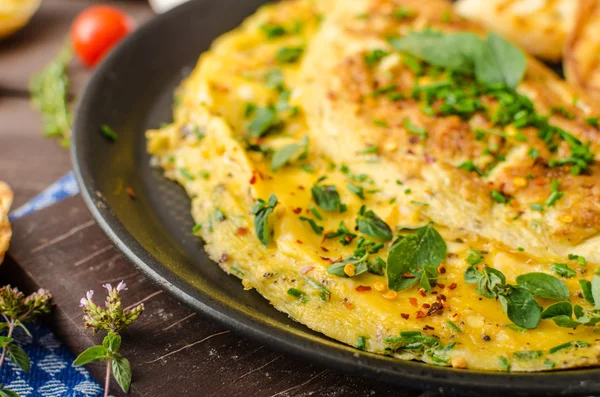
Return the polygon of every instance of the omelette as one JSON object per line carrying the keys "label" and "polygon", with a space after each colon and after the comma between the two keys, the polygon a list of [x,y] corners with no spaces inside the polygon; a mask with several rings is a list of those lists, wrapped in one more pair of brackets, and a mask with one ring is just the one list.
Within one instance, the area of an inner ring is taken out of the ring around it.
{"label": "omelette", "polygon": [[264,6],[234,30],[218,38],[176,92],[173,123],[147,132],[147,147],[154,165],[183,187],[192,200],[193,233],[204,240],[206,253],[226,272],[241,279],[245,289],[255,289],[281,311],[310,328],[361,350],[440,366],[497,371],[538,371],[599,365],[600,298],[600,127],[593,103],[511,43],[454,14],[451,3],[443,0],[290,0]]}
{"label": "omelette", "polygon": [[12,204],[13,194],[9,186],[4,182],[0,181],[0,264],[2,263],[5,254],[8,249],[12,233],[11,226],[8,218],[8,214],[11,204]]}

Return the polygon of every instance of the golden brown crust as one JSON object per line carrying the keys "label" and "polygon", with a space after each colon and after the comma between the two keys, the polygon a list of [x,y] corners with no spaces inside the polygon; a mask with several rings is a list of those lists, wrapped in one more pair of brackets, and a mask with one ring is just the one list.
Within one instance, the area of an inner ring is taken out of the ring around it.
{"label": "golden brown crust", "polygon": [[600,28],[600,3],[596,0],[580,0],[581,5],[577,14],[575,26],[568,39],[564,48],[564,68],[567,81],[581,89],[595,99],[600,101],[600,40],[597,39],[597,34]]}
{"label": "golden brown crust", "polygon": [[4,258],[4,254],[8,249],[11,236],[12,235],[11,226],[8,219],[8,212],[12,203],[13,194],[9,186],[5,182],[0,181],[0,265]]}

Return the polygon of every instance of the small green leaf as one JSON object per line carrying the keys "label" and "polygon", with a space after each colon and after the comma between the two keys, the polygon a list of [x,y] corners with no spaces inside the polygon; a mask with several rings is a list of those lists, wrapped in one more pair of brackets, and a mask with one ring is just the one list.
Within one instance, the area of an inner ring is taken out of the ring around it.
{"label": "small green leaf", "polygon": [[246,127],[248,131],[251,138],[257,138],[261,137],[266,134],[269,130],[277,124],[277,115],[275,110],[271,107],[258,107],[254,112],[254,117],[252,121]]}
{"label": "small green leaf", "polygon": [[526,60],[525,56],[521,50],[495,33],[489,33],[489,34],[483,45],[479,47],[480,51],[475,55],[475,73],[478,82],[491,85],[499,84],[503,84],[511,88],[516,88],[526,72]]}
{"label": "small green leaf", "polygon": [[113,371],[113,375],[115,379],[120,386],[122,390],[126,393],[128,392],[130,387],[132,375],[129,362],[126,358],[122,357],[114,357],[111,362]]}
{"label": "small green leaf", "polygon": [[568,265],[560,263],[555,263],[550,266],[553,271],[560,276],[567,278],[572,278],[576,276],[576,271],[568,267]]}
{"label": "small green leaf", "polygon": [[446,243],[438,232],[434,228],[432,222],[426,226],[417,229],[414,233],[403,238],[395,244],[390,249],[387,261],[387,268],[386,273],[389,289],[399,291],[407,288],[413,285],[417,280],[416,278],[406,278],[404,275],[408,273],[416,276],[417,271],[428,271],[437,276],[437,269],[446,256],[447,248]]}
{"label": "small green leaf", "polygon": [[121,343],[121,336],[115,333],[109,332],[103,341],[103,345],[108,351],[113,353],[119,351]]}
{"label": "small green leaf", "polygon": [[595,304],[595,300],[593,295],[592,292],[592,285],[590,281],[586,280],[579,280],[579,281],[585,300],[592,304]]}
{"label": "small green leaf", "polygon": [[572,306],[570,302],[558,302],[551,305],[544,310],[541,315],[541,319],[549,319],[555,317],[562,316],[566,316],[569,318],[571,318],[573,311]]}
{"label": "small green leaf", "polygon": [[290,63],[294,63],[300,59],[304,52],[304,49],[301,47],[285,47],[280,49],[276,55],[276,62],[281,64]]}
{"label": "small green leaf", "polygon": [[591,291],[595,304],[594,309],[598,310],[599,308],[600,310],[600,278],[598,275],[594,275],[592,279],[591,286]]}
{"label": "small green leaf", "polygon": [[105,124],[101,126],[101,131],[104,136],[108,139],[112,141],[117,141],[119,137],[117,133],[109,126]]}
{"label": "small green leaf", "polygon": [[102,346],[92,346],[80,354],[75,360],[72,365],[75,366],[81,366],[90,363],[90,362],[101,361],[108,358],[108,351],[106,347]]}
{"label": "small green leaf", "polygon": [[26,372],[29,372],[30,368],[30,360],[26,352],[21,348],[17,345],[13,343],[6,346],[8,355],[12,362]]}
{"label": "small green leaf", "polygon": [[[535,272],[521,275],[516,278],[517,284],[529,291],[534,295],[538,297],[559,300],[570,300],[570,295],[569,290],[565,283],[554,276],[544,273]],[[598,280],[600,283],[600,278]]]}
{"label": "small green leaf", "polygon": [[389,241],[393,239],[393,234],[391,229],[389,225],[376,215],[372,210],[369,210],[364,213],[362,218],[357,219],[358,230],[362,233],[368,236],[380,239],[385,241]]}
{"label": "small green leaf", "polygon": [[311,190],[312,196],[316,204],[322,209],[328,211],[335,211],[340,210],[344,207],[341,202],[340,196],[335,186],[331,185],[317,185],[312,186]]}
{"label": "small green leaf", "polygon": [[286,164],[294,160],[295,158],[300,157],[307,151],[308,145],[308,137],[303,137],[301,143],[294,143],[286,145],[281,148],[275,152],[271,160],[271,167],[272,171],[276,171],[282,167]]}
{"label": "small green leaf", "polygon": [[551,318],[555,323],[558,326],[566,328],[577,328],[577,327],[582,324],[572,319],[571,316],[561,315]]}
{"label": "small green leaf", "polygon": [[11,337],[4,336],[0,336],[0,348],[2,348],[8,345],[15,340]]}
{"label": "small green leaf", "polygon": [[252,208],[252,212],[255,216],[254,223],[257,235],[259,239],[263,244],[263,245],[268,246],[270,240],[271,232],[268,221],[270,215],[278,203],[277,198],[274,194],[271,194],[267,202],[259,198],[258,201]]}
{"label": "small green leaf", "polygon": [[528,329],[535,329],[539,323],[541,318],[542,308],[539,306],[534,297],[530,292],[521,288],[513,288],[515,287],[509,289],[508,293],[504,296],[506,300],[506,313],[509,319],[518,326]]}

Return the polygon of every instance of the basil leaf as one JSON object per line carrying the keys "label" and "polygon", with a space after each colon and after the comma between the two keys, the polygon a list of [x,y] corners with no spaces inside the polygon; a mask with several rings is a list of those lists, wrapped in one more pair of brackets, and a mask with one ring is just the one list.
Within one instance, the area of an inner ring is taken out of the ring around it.
{"label": "basil leaf", "polygon": [[130,387],[132,375],[129,362],[126,358],[122,357],[113,357],[112,362],[113,375],[115,379],[123,391],[126,393],[128,392]]}
{"label": "basil leaf", "polygon": [[560,316],[552,317],[552,319],[557,326],[567,328],[577,328],[577,327],[582,324],[572,319],[571,316],[563,315],[558,315]]}
{"label": "basil leaf", "polygon": [[479,251],[473,249],[469,249],[469,252],[467,257],[466,260],[470,265],[475,265],[483,261],[484,258],[482,253]]}
{"label": "basil leaf", "polygon": [[573,313],[573,308],[570,302],[558,302],[551,305],[544,310],[541,315],[541,319],[549,319],[555,317],[562,316],[566,316],[571,318]]}
{"label": "basil leaf", "polygon": [[409,273],[415,275],[418,271],[422,271],[426,268],[430,269],[432,274],[437,275],[437,269],[446,256],[447,248],[446,244],[442,237],[434,228],[432,222],[426,226],[419,228],[413,233],[400,240],[390,249],[387,261],[386,275],[388,282],[388,287],[392,290],[399,291],[407,288],[413,285],[417,280],[416,278],[405,278],[404,274]]}
{"label": "basil leaf", "polygon": [[367,258],[358,258],[354,256],[351,256],[347,258],[328,267],[327,270],[328,273],[336,275],[336,276],[348,278],[349,276],[345,273],[344,269],[346,264],[351,264],[355,266],[355,273],[353,277],[357,276],[364,273],[368,271],[368,267],[365,262]]}
{"label": "basil leaf", "polygon": [[475,54],[480,51],[480,47],[482,42],[478,36],[472,33],[457,33],[447,34],[427,30],[422,32],[413,32],[402,38],[395,38],[390,40],[390,44],[396,49],[403,52],[425,61],[431,65],[438,66],[468,74],[473,74],[475,68],[474,63]]}
{"label": "basil leaf", "polygon": [[506,302],[506,314],[511,321],[517,325],[527,329],[535,329],[539,323],[541,318],[542,309],[538,304],[533,295],[525,289],[512,287],[505,296]]}
{"label": "basil leaf", "polygon": [[278,124],[277,115],[275,110],[271,107],[258,107],[255,111],[253,120],[248,124],[246,128],[248,130],[250,138],[257,138],[261,137],[267,133],[271,128]]}
{"label": "basil leaf", "polygon": [[[516,279],[518,285],[527,290],[537,297],[560,300],[570,300],[570,294],[568,288],[564,282],[553,276],[545,273],[534,272],[518,276]],[[598,280],[600,283],[600,278]]]}
{"label": "basil leaf", "polygon": [[600,278],[598,275],[594,275],[592,279],[591,286],[591,291],[595,304],[594,309],[598,310],[599,308],[600,310]]}
{"label": "basil leaf", "polygon": [[252,207],[252,212],[255,216],[254,223],[257,235],[259,239],[263,244],[263,245],[268,246],[271,234],[269,227],[268,221],[268,217],[274,210],[274,209],[278,203],[276,196],[273,194],[271,194],[267,202],[259,198],[256,205]]}
{"label": "basil leaf", "polygon": [[276,62],[281,64],[290,63],[294,63],[300,59],[304,52],[304,47],[282,47],[276,55]]}
{"label": "basil leaf", "polygon": [[595,299],[592,293],[592,285],[590,281],[586,280],[579,280],[579,283],[581,287],[585,300],[592,304],[595,304]]}
{"label": "basil leaf", "polygon": [[393,239],[393,234],[391,228],[380,218],[371,210],[364,212],[363,218],[357,219],[358,230],[362,233],[368,236],[380,239],[385,241],[389,241]]}
{"label": "basil leaf", "polygon": [[576,305],[573,307],[573,311],[574,313],[576,318],[578,319],[584,315],[583,309],[580,305]]}
{"label": "basil leaf", "polygon": [[322,209],[328,211],[333,211],[340,210],[340,213],[344,207],[341,201],[340,196],[335,186],[331,185],[314,185],[311,189],[313,199],[317,205]]}
{"label": "basil leaf", "polygon": [[305,135],[300,143],[294,143],[286,145],[277,150],[273,155],[271,162],[271,170],[276,171],[287,163],[292,161],[295,157],[301,157],[307,152],[308,146],[308,139]]}
{"label": "basil leaf", "polygon": [[477,81],[481,83],[490,85],[503,84],[511,88],[516,88],[526,72],[526,59],[522,51],[495,33],[490,33],[482,46],[480,46],[478,51],[475,56],[475,73]]}
{"label": "basil leaf", "polygon": [[475,266],[471,265],[466,270],[464,276],[464,281],[469,284],[476,284],[478,283],[481,276],[480,272],[479,272]]}
{"label": "basil leaf", "polygon": [[72,365],[75,366],[81,366],[87,364],[91,362],[100,361],[106,359],[108,356],[108,349],[103,346],[92,346],[80,354],[75,360]]}
{"label": "basil leaf", "polygon": [[324,229],[323,227],[318,225],[315,220],[302,216],[301,216],[298,218],[302,221],[304,221],[308,222],[312,229],[316,234],[320,235],[322,234]]}
{"label": "basil leaf", "polygon": [[383,276],[385,273],[385,269],[387,265],[385,261],[380,257],[379,256],[372,262],[367,262],[367,267],[369,272],[376,275]]}
{"label": "basil leaf", "polygon": [[505,288],[506,279],[502,272],[486,265],[478,281],[477,286],[478,284],[477,291],[478,293],[488,298],[496,298]]}

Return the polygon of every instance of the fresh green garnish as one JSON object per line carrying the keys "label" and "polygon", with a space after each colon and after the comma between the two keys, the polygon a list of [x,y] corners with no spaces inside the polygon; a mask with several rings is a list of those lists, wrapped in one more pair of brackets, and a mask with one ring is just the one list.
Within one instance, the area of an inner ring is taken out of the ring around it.
{"label": "fresh green garnish", "polygon": [[595,128],[600,128],[599,117],[587,117],[586,119],[585,117],[585,122],[589,125]]}
{"label": "fresh green garnish", "polygon": [[535,272],[526,274],[519,275],[516,279],[518,286],[527,290],[537,297],[558,300],[570,300],[570,295],[569,290],[565,283],[559,279],[551,275],[544,273]]}
{"label": "fresh green garnish", "polygon": [[255,216],[254,223],[257,235],[259,239],[265,246],[269,245],[271,234],[269,227],[268,218],[278,203],[277,198],[274,194],[271,194],[267,202],[262,199],[258,199],[258,202],[252,208],[252,212]]}
{"label": "fresh green garnish", "polygon": [[550,207],[554,205],[558,200],[564,196],[564,192],[559,191],[559,184],[558,179],[553,179],[551,184],[551,188],[552,192],[546,202],[546,206]]}
{"label": "fresh green garnish", "polygon": [[405,7],[401,7],[397,9],[393,12],[394,19],[395,18],[399,20],[403,20],[414,16],[414,12],[411,10]]}
{"label": "fresh green garnish", "polygon": [[528,156],[535,160],[536,159],[539,157],[539,150],[535,148],[530,148],[528,151]]}
{"label": "fresh green garnish", "polygon": [[443,344],[438,338],[426,335],[418,331],[409,331],[407,332],[401,332],[399,337],[388,337],[384,338],[384,342],[389,346],[385,349],[393,352],[400,353],[408,351],[412,352],[418,355],[428,357],[430,362],[441,364],[447,364],[449,360],[448,352],[454,347],[455,343],[451,343],[445,346]]}
{"label": "fresh green garnish", "polygon": [[311,189],[312,196],[314,200],[318,207],[326,211],[336,211],[345,212],[346,206],[342,203],[338,192],[336,187],[332,185],[323,185],[315,184]]}
{"label": "fresh green garnish", "polygon": [[471,265],[475,265],[483,261],[484,258],[482,253],[479,251],[473,249],[469,249],[467,258],[466,259],[467,263]]}
{"label": "fresh green garnish", "polygon": [[501,355],[498,359],[498,362],[502,370],[507,371],[507,372],[510,371],[510,365],[506,357],[502,356]]}
{"label": "fresh green garnish", "polygon": [[289,144],[282,147],[275,152],[271,160],[271,170],[276,171],[286,164],[296,159],[300,159],[307,156],[308,148],[308,137],[304,136],[301,141],[302,142]]}
{"label": "fresh green garnish", "polygon": [[410,133],[418,135],[423,139],[427,138],[428,134],[427,130],[424,129],[415,125],[408,118],[404,120],[404,126]]}
{"label": "fresh green garnish", "polygon": [[[401,239],[393,245],[388,254],[386,274],[389,288],[395,291],[399,291],[410,287],[418,281],[423,281],[420,285],[429,292],[431,282],[437,280],[438,268],[446,256],[447,247],[445,242],[441,236],[431,223],[423,227],[417,229],[411,234]],[[413,278],[405,277],[412,274]]]}
{"label": "fresh green garnish", "polygon": [[279,124],[276,111],[273,107],[256,107],[254,111],[254,117],[251,121],[246,128],[249,133],[249,137],[254,138],[260,138],[268,132],[274,127]]}
{"label": "fresh green garnish", "polygon": [[328,239],[339,237],[339,242],[343,245],[348,245],[352,242],[355,237],[356,239],[356,234],[352,233],[344,224],[342,220],[338,228],[335,232],[329,232],[325,234],[325,238]]}
{"label": "fresh green garnish", "polygon": [[476,172],[479,176],[483,176],[485,173],[470,160],[467,160],[460,164],[459,164],[457,168],[462,169],[469,172]]}
{"label": "fresh green garnish", "polygon": [[359,231],[365,235],[387,241],[392,240],[393,236],[391,228],[371,210],[366,210],[363,205],[358,215],[362,216],[357,219],[357,226]]}
{"label": "fresh green garnish", "polygon": [[531,360],[539,358],[543,356],[543,351],[536,350],[534,351],[519,351],[514,353],[514,356],[516,359],[524,361],[525,360]]}
{"label": "fresh green garnish", "polygon": [[304,47],[285,47],[280,49],[275,58],[277,63],[283,64],[290,63],[294,63],[299,60],[302,56],[304,52]]}
{"label": "fresh green garnish", "polygon": [[276,24],[266,23],[262,25],[261,24],[260,28],[262,32],[266,35],[267,39],[271,39],[283,36],[286,34],[286,30],[281,26]]}
{"label": "fresh green garnish", "polygon": [[359,336],[357,342],[356,348],[359,350],[365,350],[366,346],[366,338],[363,336]]}
{"label": "fresh green garnish", "polygon": [[508,202],[507,198],[505,197],[503,193],[497,190],[493,190],[490,192],[492,199],[498,203],[504,204]]}
{"label": "fresh green garnish", "polygon": [[312,229],[316,234],[320,235],[322,234],[324,229],[323,227],[318,225],[313,219],[302,216],[299,217],[300,220],[308,222]]}
{"label": "fresh green garnish", "polygon": [[308,296],[302,291],[298,289],[294,288],[290,288],[287,292],[288,294],[297,298],[303,303],[307,303],[309,300]]}
{"label": "fresh green garnish", "polygon": [[375,119],[371,122],[373,122],[373,125],[383,127],[389,127],[389,125],[387,121],[378,119]]}
{"label": "fresh green garnish", "polygon": [[364,59],[366,64],[370,67],[373,66],[380,61],[390,53],[380,49],[376,49],[374,50],[369,52],[364,55]]}
{"label": "fresh green garnish", "polygon": [[362,186],[355,185],[351,183],[347,183],[347,186],[350,191],[357,196],[363,200],[365,199],[364,190]]}
{"label": "fresh green garnish", "polygon": [[108,126],[110,125],[103,124],[102,126],[101,124],[101,131],[104,136],[111,141],[117,141],[119,137],[112,127]]}
{"label": "fresh green garnish", "polygon": [[179,171],[183,178],[184,177],[186,179],[191,181],[195,180],[195,178],[188,170],[184,168],[180,168]]}
{"label": "fresh green garnish", "polygon": [[559,263],[555,263],[550,266],[553,271],[557,274],[562,277],[568,278],[572,278],[576,276],[576,271],[570,268],[567,264]]}
{"label": "fresh green garnish", "polygon": [[462,333],[462,330],[453,322],[447,319],[446,324],[456,332],[458,333]]}

